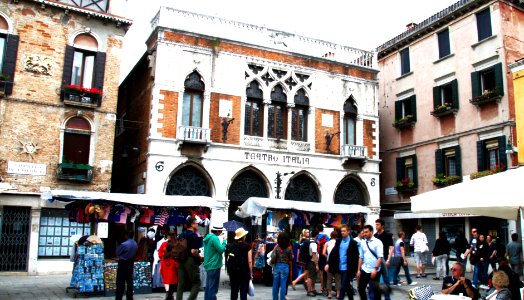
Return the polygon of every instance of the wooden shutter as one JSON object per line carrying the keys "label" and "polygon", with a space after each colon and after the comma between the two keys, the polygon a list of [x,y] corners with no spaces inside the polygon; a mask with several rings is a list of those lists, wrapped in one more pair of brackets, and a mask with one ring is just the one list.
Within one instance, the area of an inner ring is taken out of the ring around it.
{"label": "wooden shutter", "polygon": [[16,65],[17,55],[19,40],[19,36],[15,35],[7,35],[6,42],[5,51],[2,70],[2,74],[9,75],[9,79],[10,83],[6,83],[5,90],[5,94],[8,95],[12,94],[13,84]]}
{"label": "wooden shutter", "polygon": [[433,108],[434,110],[437,106],[441,105],[441,87],[439,86],[435,86],[437,87],[433,87]]}
{"label": "wooden shutter", "polygon": [[480,86],[480,73],[478,72],[472,72],[471,75],[471,79],[472,95],[472,99],[481,95]]}
{"label": "wooden shutter", "polygon": [[400,101],[396,101],[395,104],[395,121],[396,121],[402,118],[402,102]]}
{"label": "wooden shutter", "polygon": [[437,176],[444,173],[443,160],[443,153],[442,149],[438,149],[436,150],[435,151],[435,160],[436,176]]}
{"label": "wooden shutter", "polygon": [[445,57],[446,56],[450,54],[450,46],[449,33],[449,29],[446,29],[438,33],[438,38],[439,54],[439,58]]}
{"label": "wooden shutter", "polygon": [[94,74],[93,87],[103,91],[104,81],[105,66],[106,60],[106,53],[102,52],[97,52],[96,57],[95,55]]}
{"label": "wooden shutter", "polygon": [[458,145],[454,147],[455,152],[455,156],[456,170],[457,176],[463,177],[462,176],[461,158],[461,150],[460,145]]}
{"label": "wooden shutter", "polygon": [[498,151],[499,161],[506,169],[508,165],[507,165],[506,142],[506,136],[504,135],[498,137]]}
{"label": "wooden shutter", "polygon": [[418,187],[418,172],[417,159],[416,155],[413,155],[412,158],[413,178],[412,179],[414,183],[414,187]]}
{"label": "wooden shutter", "polygon": [[491,21],[490,16],[490,9],[488,8],[476,14],[477,27],[478,33],[478,41],[481,41],[492,35]]}
{"label": "wooden shutter", "polygon": [[417,121],[417,117],[416,100],[416,95],[414,95],[409,98],[411,109],[411,113],[413,116],[413,121]]}
{"label": "wooden shutter", "polygon": [[504,95],[503,73],[502,68],[502,63],[497,63],[499,64],[494,65],[493,69],[494,69],[495,84],[498,89],[499,95]]}
{"label": "wooden shutter", "polygon": [[74,57],[74,53],[75,51],[73,46],[66,46],[64,58],[63,72],[62,85],[67,85],[71,84],[72,69],[73,65]]}
{"label": "wooden shutter", "polygon": [[396,159],[396,173],[397,181],[404,179],[404,172],[405,168],[404,159],[403,157],[399,157],[397,158]]}
{"label": "wooden shutter", "polygon": [[486,169],[485,165],[484,155],[485,157],[485,152],[484,141],[477,141],[477,167],[478,171],[483,171]]}
{"label": "wooden shutter", "polygon": [[405,48],[400,52],[401,56],[401,75],[405,74],[410,72],[410,65],[409,48]]}
{"label": "wooden shutter", "polygon": [[456,79],[449,84],[451,84],[452,94],[452,107],[455,108],[459,108],[459,101],[458,84],[458,80]]}

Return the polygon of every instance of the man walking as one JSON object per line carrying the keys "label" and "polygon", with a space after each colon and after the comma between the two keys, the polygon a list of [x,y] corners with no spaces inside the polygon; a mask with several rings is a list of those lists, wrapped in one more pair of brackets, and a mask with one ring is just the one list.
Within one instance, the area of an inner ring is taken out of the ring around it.
{"label": "man walking", "polygon": [[307,291],[308,289],[307,296],[314,297],[318,294],[315,289],[315,284],[319,270],[318,258],[319,258],[318,254],[317,245],[315,241],[318,235],[318,230],[312,230],[311,237],[309,247],[309,252],[311,259],[307,263],[306,268],[308,273],[306,281]]}
{"label": "man walking", "polygon": [[187,217],[186,224],[187,230],[181,234],[182,236],[187,242],[186,258],[184,262],[180,262],[178,271],[179,281],[177,288],[176,300],[182,300],[185,284],[191,284],[191,291],[188,300],[194,300],[197,298],[201,284],[199,266],[201,264],[202,258],[199,253],[199,248],[201,248],[201,242],[196,233],[198,229],[198,221],[193,217]]}
{"label": "man walking", "polygon": [[204,248],[204,266],[206,273],[205,300],[215,300],[217,299],[216,295],[218,291],[220,279],[220,273],[223,262],[223,254],[225,250],[227,241],[226,239],[219,240],[219,236],[223,233],[224,228],[220,226],[212,226],[210,233],[205,236],[203,240]]}
{"label": "man walking", "polygon": [[[381,271],[382,278],[385,285],[389,287],[390,286],[390,282],[388,268],[390,268],[390,264],[393,253],[393,235],[390,233],[385,231],[385,222],[381,219],[377,219],[375,222],[375,226],[376,232],[373,236],[378,239],[382,242],[383,246],[383,254],[386,261],[386,269]],[[385,295],[385,300],[391,300],[390,296],[387,292]],[[384,264],[381,265],[384,267]]]}
{"label": "man walking", "polygon": [[124,233],[124,237],[125,241],[117,247],[116,252],[118,259],[117,273],[116,280],[116,285],[115,300],[122,300],[127,283],[126,300],[133,300],[133,273],[134,261],[138,248],[137,242],[133,240],[134,234],[134,230],[126,230]]}
{"label": "man walking", "polygon": [[520,256],[522,252],[522,248],[521,244],[517,242],[518,240],[518,234],[514,232],[511,236],[512,241],[506,245],[506,254],[509,258],[509,262],[513,271],[520,276],[522,274],[520,266]]}
{"label": "man walking", "polygon": [[463,229],[459,229],[458,233],[454,241],[453,246],[455,248],[456,252],[456,256],[457,262],[461,263],[465,265],[466,261],[462,255],[466,252],[468,244],[468,242],[464,235]]}
{"label": "man walking", "polygon": [[[335,245],[330,254],[328,264],[329,271],[332,273],[341,273],[341,285],[337,300],[343,300],[346,293],[350,300],[354,299],[353,294],[353,290],[351,284],[352,279],[354,278],[357,272],[359,255],[358,250],[358,245],[355,239],[350,238],[349,234],[348,225],[343,224],[340,229],[341,238],[337,238]],[[331,294],[327,297],[330,298]]]}
{"label": "man walking", "polygon": [[474,267],[472,282],[473,286],[477,288],[480,270],[480,266],[478,264],[478,259],[479,261],[477,250],[478,252],[478,246],[477,248],[478,240],[478,232],[476,228],[472,228],[471,232],[472,236],[471,241],[470,239],[469,249],[465,252],[464,256],[466,260],[469,255],[470,259],[470,262]]}
{"label": "man walking", "polygon": [[405,234],[402,230],[398,234],[398,238],[394,246],[394,254],[398,259],[398,265],[394,266],[395,270],[393,273],[394,274],[393,281],[393,285],[400,285],[398,278],[400,272],[400,268],[403,268],[404,270],[408,286],[409,285],[415,285],[418,283],[412,281],[407,263],[405,252],[405,247],[404,242]]}
{"label": "man walking", "polygon": [[422,231],[421,225],[417,225],[415,228],[415,232],[411,238],[410,245],[414,247],[415,257],[417,273],[417,278],[426,277],[425,271],[426,261],[427,260],[426,255],[429,251],[428,242],[426,235]]}
{"label": "man walking", "polygon": [[380,299],[381,295],[381,291],[379,286],[380,278],[380,271],[383,258],[383,245],[381,241],[373,236],[373,227],[370,225],[365,225],[363,232],[365,240],[362,241],[359,256],[358,270],[356,276],[359,281],[358,286],[359,295],[361,300],[367,300],[366,288],[371,281],[374,297],[374,299]]}

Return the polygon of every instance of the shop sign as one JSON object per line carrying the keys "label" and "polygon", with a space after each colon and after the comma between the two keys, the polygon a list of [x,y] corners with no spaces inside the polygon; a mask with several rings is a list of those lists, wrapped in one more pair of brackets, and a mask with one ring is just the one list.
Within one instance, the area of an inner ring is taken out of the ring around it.
{"label": "shop sign", "polygon": [[295,165],[310,165],[310,161],[309,157],[306,157],[297,155],[277,154],[273,154],[253,152],[245,151],[244,155],[246,160],[252,161],[256,161],[272,163],[297,164]]}
{"label": "shop sign", "polygon": [[33,176],[45,176],[46,174],[46,164],[39,164],[23,162],[8,161],[7,169],[7,173],[10,174],[35,175]]}
{"label": "shop sign", "polygon": [[108,223],[106,222],[100,222],[98,223],[97,224],[97,236],[101,238],[108,238]]}

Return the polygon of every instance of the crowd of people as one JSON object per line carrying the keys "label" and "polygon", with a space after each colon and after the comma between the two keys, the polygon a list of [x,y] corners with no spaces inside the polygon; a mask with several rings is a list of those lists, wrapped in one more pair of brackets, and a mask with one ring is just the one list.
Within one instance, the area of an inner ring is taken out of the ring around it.
{"label": "crowd of people", "polygon": [[[377,219],[374,227],[369,224],[357,229],[343,225],[327,234],[322,223],[311,230],[302,229],[297,250],[294,255],[290,232],[284,231],[278,234],[275,247],[268,253],[264,253],[264,248],[256,249],[257,258],[253,255],[254,246],[246,241],[248,231],[241,227],[235,231],[234,242],[228,244],[224,228],[212,225],[209,233],[202,240],[197,236],[198,222],[190,216],[187,220],[184,232],[177,236],[176,232],[170,230],[158,250],[162,282],[165,288],[167,300],[181,299],[186,286],[190,288],[188,299],[196,299],[201,287],[199,267],[202,263],[206,273],[204,299],[217,299],[221,271],[224,259],[230,282],[231,300],[246,300],[252,283],[254,267],[259,253],[263,254],[272,268],[272,299],[285,300],[290,285],[294,291],[302,281],[306,296],[315,297],[319,295],[338,299],[353,298],[357,291],[361,300],[380,299],[383,293],[386,300],[390,299],[390,285],[401,285],[399,274],[403,269],[407,285],[416,286],[417,282],[412,280],[406,256],[406,234],[401,231],[395,241],[382,219]],[[520,264],[521,247],[516,233],[512,235],[512,241],[504,247],[489,235],[478,232],[474,227],[471,231],[471,239],[467,241],[462,231],[451,244],[445,233],[441,232],[431,252],[421,225],[416,225],[414,233],[409,240],[409,245],[413,248],[416,267],[416,278],[427,278],[426,267],[430,260],[435,266],[435,280],[442,280],[442,294],[466,295],[473,299],[479,299],[479,285],[493,288],[488,299],[501,300],[520,299],[519,290],[522,285],[519,276],[522,272]],[[132,238],[132,232],[127,232],[126,241],[117,248],[119,259],[116,299],[122,299],[126,282],[129,288],[130,277],[129,264],[136,252],[136,243]],[[466,263],[473,266],[472,280],[465,278]],[[450,266],[449,259],[452,248],[457,253],[457,262]],[[292,274],[294,264],[302,270],[301,274],[294,281]],[[127,299],[132,299],[132,289],[127,288]],[[489,265],[493,271],[488,275]],[[352,288],[355,281],[357,289]],[[203,256],[200,250],[203,246]]]}

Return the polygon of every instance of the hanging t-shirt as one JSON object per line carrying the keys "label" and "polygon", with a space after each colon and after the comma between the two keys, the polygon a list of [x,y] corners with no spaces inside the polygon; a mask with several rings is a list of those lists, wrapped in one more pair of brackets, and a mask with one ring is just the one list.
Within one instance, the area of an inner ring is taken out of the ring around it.
{"label": "hanging t-shirt", "polygon": [[116,220],[115,223],[124,224],[126,224],[127,223],[127,219],[128,215],[131,211],[129,208],[125,207],[120,211],[120,218],[117,222]]}
{"label": "hanging t-shirt", "polygon": [[151,224],[151,217],[155,216],[154,215],[154,211],[153,210],[148,208],[144,208],[142,211],[142,214],[140,215],[139,222],[143,224]]}

